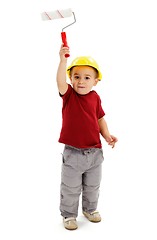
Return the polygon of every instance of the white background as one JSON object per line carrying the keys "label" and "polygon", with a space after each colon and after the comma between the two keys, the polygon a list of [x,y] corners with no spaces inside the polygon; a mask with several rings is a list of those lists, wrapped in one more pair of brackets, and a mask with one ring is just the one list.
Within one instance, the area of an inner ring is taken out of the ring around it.
{"label": "white background", "polygon": [[[0,239],[45,240],[64,238],[64,240],[86,238],[95,239],[99,237],[108,240],[123,239],[132,240],[146,239],[157,240],[156,228],[157,224],[157,166],[156,139],[157,129],[156,124],[157,120],[156,107],[157,97],[156,92],[157,70],[157,9],[155,0],[99,0],[95,1],[83,0],[74,1],[70,0],[11,1],[7,0],[0,4],[0,145]],[[62,102],[58,95],[56,84],[56,72],[59,61],[59,51],[61,43],[60,33],[63,27],[74,19],[70,18],[51,21],[41,21],[40,12],[68,8],[72,8],[75,13],[77,22],[66,30],[72,58],[68,59],[68,65],[74,57],[81,55],[90,55],[96,59],[99,64],[103,74],[103,80],[94,88],[101,96],[103,107],[106,113],[106,118],[111,133],[118,137],[119,141],[115,149],[111,149],[102,138],[105,159],[103,165],[103,177],[101,186],[99,207],[103,220],[100,224],[92,224],[83,218],[80,204],[78,221],[79,229],[71,233],[63,228],[59,208],[59,197],[61,162],[61,154],[63,147],[58,141],[61,125],[61,112]]]}

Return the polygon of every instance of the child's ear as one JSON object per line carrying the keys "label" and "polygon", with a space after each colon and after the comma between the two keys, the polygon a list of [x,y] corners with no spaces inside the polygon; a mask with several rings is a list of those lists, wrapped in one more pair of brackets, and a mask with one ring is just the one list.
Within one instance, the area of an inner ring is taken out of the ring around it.
{"label": "child's ear", "polygon": [[94,86],[96,86],[99,81],[99,79],[97,77],[95,80]]}

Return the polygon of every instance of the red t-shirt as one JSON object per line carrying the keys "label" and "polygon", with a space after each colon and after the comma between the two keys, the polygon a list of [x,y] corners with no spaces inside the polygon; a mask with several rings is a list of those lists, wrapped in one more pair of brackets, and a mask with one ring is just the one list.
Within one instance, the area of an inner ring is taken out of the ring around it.
{"label": "red t-shirt", "polygon": [[98,119],[102,118],[105,114],[103,110],[101,105],[101,101],[99,95],[95,91],[91,91],[85,95],[81,95],[76,92],[69,84],[68,89],[66,93],[61,96],[63,100],[62,117],[62,127],[60,135],[59,142],[78,148],[100,148],[102,147],[100,139],[100,131],[98,123]]}

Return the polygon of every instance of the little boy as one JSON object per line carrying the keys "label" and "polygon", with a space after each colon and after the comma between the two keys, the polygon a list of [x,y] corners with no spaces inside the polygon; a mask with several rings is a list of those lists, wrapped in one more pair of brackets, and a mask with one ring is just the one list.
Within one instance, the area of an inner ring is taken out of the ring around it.
{"label": "little boy", "polygon": [[[100,97],[92,88],[101,80],[102,76],[98,65],[95,60],[90,57],[79,57],[73,60],[72,64],[67,69],[67,59],[64,55],[69,53],[69,49],[62,45],[60,51],[60,61],[57,73],[57,84],[59,93],[63,100],[62,117],[62,127],[60,135],[59,142],[65,144],[63,155],[61,183],[61,190],[60,209],[63,219],[64,227],[69,230],[73,230],[78,228],[76,219],[78,214],[79,197],[82,192],[82,210],[85,217],[92,222],[101,222],[101,217],[97,209],[101,176],[101,166],[104,158],[103,157],[102,145],[100,139],[100,134],[102,135],[108,144],[114,147],[117,140],[117,138],[110,134],[104,116],[105,114],[102,108]],[[71,80],[71,85],[66,82],[66,72]]]}

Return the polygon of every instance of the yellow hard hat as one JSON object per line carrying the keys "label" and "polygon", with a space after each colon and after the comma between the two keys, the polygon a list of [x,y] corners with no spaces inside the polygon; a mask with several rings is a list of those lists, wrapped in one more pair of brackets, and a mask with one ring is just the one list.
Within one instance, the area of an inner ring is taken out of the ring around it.
{"label": "yellow hard hat", "polygon": [[98,72],[98,79],[101,80],[102,78],[102,73],[100,71],[99,67],[97,63],[92,57],[88,56],[81,56],[76,58],[72,61],[71,65],[67,68],[67,73],[70,78],[70,71],[72,67],[77,66],[89,66],[95,68]]}

